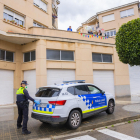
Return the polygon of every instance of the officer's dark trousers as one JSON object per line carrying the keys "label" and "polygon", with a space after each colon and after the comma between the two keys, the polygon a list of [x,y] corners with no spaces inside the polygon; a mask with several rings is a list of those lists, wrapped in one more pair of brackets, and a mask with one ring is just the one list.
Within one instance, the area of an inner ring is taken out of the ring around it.
{"label": "officer's dark trousers", "polygon": [[22,121],[23,119],[23,122],[22,131],[26,131],[27,129],[28,115],[29,102],[21,103],[17,102],[18,112],[17,126],[21,126]]}

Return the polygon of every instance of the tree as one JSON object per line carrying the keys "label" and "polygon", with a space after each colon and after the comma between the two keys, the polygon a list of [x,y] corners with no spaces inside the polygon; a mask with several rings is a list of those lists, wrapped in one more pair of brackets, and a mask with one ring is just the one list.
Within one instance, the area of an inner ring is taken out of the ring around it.
{"label": "tree", "polygon": [[128,22],[128,23],[123,24],[119,29],[119,30],[116,35],[116,50],[117,50],[120,61],[126,64],[130,64],[132,66],[136,65],[140,65],[140,20],[139,18],[134,20]]}

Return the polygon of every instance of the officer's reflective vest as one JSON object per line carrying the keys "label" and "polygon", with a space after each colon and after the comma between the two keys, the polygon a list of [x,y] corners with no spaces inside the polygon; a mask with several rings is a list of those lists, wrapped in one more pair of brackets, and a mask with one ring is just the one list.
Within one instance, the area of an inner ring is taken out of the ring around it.
{"label": "officer's reflective vest", "polygon": [[23,91],[24,91],[25,88],[24,87],[20,87],[17,91],[16,93],[17,97],[17,101],[20,101],[18,102],[22,101],[26,101],[27,100],[25,96]]}

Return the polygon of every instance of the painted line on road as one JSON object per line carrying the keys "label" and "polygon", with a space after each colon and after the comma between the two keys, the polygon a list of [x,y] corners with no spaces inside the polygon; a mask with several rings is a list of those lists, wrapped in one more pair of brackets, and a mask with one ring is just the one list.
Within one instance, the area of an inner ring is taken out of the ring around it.
{"label": "painted line on road", "polygon": [[115,138],[122,140],[140,140],[140,139],[135,138],[121,133],[107,129],[101,129],[103,130],[98,130],[98,132],[102,133]]}
{"label": "painted line on road", "polygon": [[88,135],[83,135],[85,136],[75,137],[77,138],[65,139],[68,140],[97,140],[97,139],[92,137]]}

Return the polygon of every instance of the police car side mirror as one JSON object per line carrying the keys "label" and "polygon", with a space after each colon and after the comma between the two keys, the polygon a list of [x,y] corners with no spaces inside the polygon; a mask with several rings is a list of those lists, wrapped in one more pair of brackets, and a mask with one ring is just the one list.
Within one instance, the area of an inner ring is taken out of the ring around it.
{"label": "police car side mirror", "polygon": [[102,94],[106,93],[104,92],[106,91],[101,91]]}

